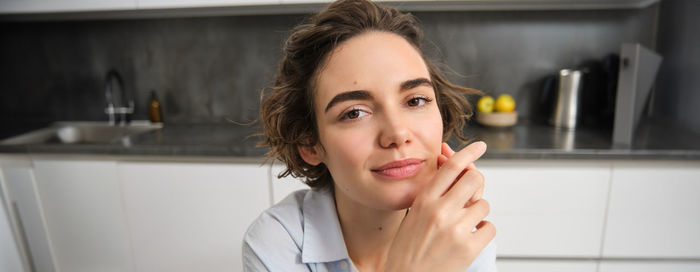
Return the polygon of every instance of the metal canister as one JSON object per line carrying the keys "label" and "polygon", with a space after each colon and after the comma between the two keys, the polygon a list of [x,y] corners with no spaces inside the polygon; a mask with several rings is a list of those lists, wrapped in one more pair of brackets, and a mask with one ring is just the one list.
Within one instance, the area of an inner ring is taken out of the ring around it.
{"label": "metal canister", "polygon": [[552,124],[556,127],[572,129],[576,128],[579,106],[579,98],[582,87],[582,70],[562,69],[559,73],[559,79],[556,102],[552,120]]}

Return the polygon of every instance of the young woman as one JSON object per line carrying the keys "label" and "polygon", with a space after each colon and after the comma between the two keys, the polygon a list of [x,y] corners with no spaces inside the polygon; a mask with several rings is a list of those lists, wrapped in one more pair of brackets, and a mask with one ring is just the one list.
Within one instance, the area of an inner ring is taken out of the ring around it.
{"label": "young woman", "polygon": [[363,0],[341,0],[334,3],[313,17],[310,23],[296,27],[284,46],[284,55],[275,84],[262,100],[261,117],[264,127],[264,144],[271,148],[270,156],[285,162],[287,169],[281,176],[303,177],[312,190],[297,191],[263,213],[249,228],[244,238],[243,249],[244,270],[250,271],[495,271],[495,247],[491,242],[495,234],[495,227],[484,219],[489,212],[488,203],[481,198],[484,180],[474,163],[486,150],[484,142],[475,142],[455,154],[443,141],[453,133],[463,139],[461,132],[473,109],[461,94],[479,92],[450,84],[423,56],[421,49],[421,33],[413,16]]}

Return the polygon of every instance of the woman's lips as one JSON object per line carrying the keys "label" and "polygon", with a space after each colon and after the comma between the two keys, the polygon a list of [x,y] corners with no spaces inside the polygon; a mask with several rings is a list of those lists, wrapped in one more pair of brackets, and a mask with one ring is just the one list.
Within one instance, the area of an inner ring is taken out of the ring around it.
{"label": "woman's lips", "polygon": [[414,175],[422,168],[424,160],[418,159],[407,159],[403,160],[395,161],[382,165],[381,167],[370,170],[374,173],[383,177],[393,179],[400,179],[410,177]]}

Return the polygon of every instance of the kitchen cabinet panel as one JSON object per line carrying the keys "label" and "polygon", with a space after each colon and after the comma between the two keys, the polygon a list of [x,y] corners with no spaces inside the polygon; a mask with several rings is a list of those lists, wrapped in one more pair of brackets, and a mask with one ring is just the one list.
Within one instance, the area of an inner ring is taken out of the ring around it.
{"label": "kitchen cabinet panel", "polygon": [[601,261],[599,272],[695,272],[700,271],[700,261],[693,261],[695,262],[688,261],[686,262],[680,261],[610,261]]}
{"label": "kitchen cabinet panel", "polygon": [[[497,1],[485,0],[382,0],[381,2],[401,2],[400,8],[415,11],[445,11],[450,10],[454,11],[493,10],[565,10],[598,9],[644,8],[658,1],[656,0],[501,0]],[[282,3],[287,4],[330,3],[334,1],[330,0],[281,0]]]}
{"label": "kitchen cabinet panel", "polygon": [[270,168],[256,164],[246,165],[217,164],[124,162],[119,164],[119,173],[122,183],[129,227],[132,235],[134,260],[137,271],[238,271],[242,268],[241,257],[242,238],[250,223],[264,210],[269,207],[270,197],[268,173]]}
{"label": "kitchen cabinet panel", "polygon": [[[14,224],[13,228],[17,231],[18,237],[14,240],[18,241],[18,249],[23,258],[27,263],[31,261],[35,271],[55,271],[51,250],[45,223],[31,166],[31,162],[26,162],[26,166],[8,165],[2,165],[0,180],[4,178],[6,202],[9,221]],[[5,271],[21,271],[19,270],[2,270]]]}
{"label": "kitchen cabinet panel", "polygon": [[319,3],[324,4],[328,4],[334,1],[330,0],[281,0],[280,2],[283,4],[317,4]]}
{"label": "kitchen cabinet panel", "polygon": [[222,0],[171,0],[173,1],[165,0],[136,0],[140,9],[149,8],[173,8],[196,7],[223,6],[255,5],[261,5],[280,4],[280,0],[236,0],[232,1]]}
{"label": "kitchen cabinet panel", "polygon": [[597,272],[597,262],[593,260],[580,260],[521,260],[497,259],[496,263],[498,268],[499,272],[558,272],[562,271],[571,272]]}
{"label": "kitchen cabinet panel", "polygon": [[[18,272],[29,271],[25,268],[26,264],[18,250],[20,248],[15,235],[12,230],[10,221],[8,220],[9,216],[7,211],[5,202],[0,202],[0,271],[20,271]],[[0,175],[0,182],[2,181],[2,177]]]}
{"label": "kitchen cabinet panel", "polygon": [[557,162],[553,161],[480,161],[477,166],[485,176],[485,197],[491,205],[491,213],[488,219],[494,223],[497,229],[496,241],[499,256],[558,257],[598,257],[600,253],[605,214],[605,209],[610,178],[610,165],[606,163],[599,163],[579,161]]}
{"label": "kitchen cabinet panel", "polygon": [[272,199],[273,204],[275,204],[282,200],[286,197],[291,193],[295,191],[305,189],[311,188],[305,184],[299,179],[288,176],[280,179],[276,177],[280,173],[285,169],[282,165],[276,164],[272,166],[270,178],[271,178]]}
{"label": "kitchen cabinet panel", "polygon": [[615,164],[612,176],[611,196],[603,252],[604,257],[700,258],[700,208],[700,165],[696,162],[633,162],[625,163],[621,162]]}
{"label": "kitchen cabinet panel", "polygon": [[[178,16],[201,15],[201,8],[215,8],[205,12],[209,15],[257,14],[308,13],[318,11],[319,6],[333,2],[329,0],[236,0],[232,1],[220,0],[175,0],[171,1],[163,0],[60,0],[52,1],[30,0],[2,0],[0,4],[0,14],[22,14],[43,13],[52,14],[51,18],[75,19],[73,12],[87,12],[87,14],[80,14],[80,18],[89,18],[100,19],[105,15],[100,12],[91,15],[90,12],[98,11],[133,11],[153,9],[173,10],[171,15]],[[442,0],[386,0],[380,2],[387,2],[408,11],[460,11],[503,10],[569,10],[592,9],[602,10],[607,9],[634,9],[645,8],[659,1],[657,0],[521,0],[504,1],[472,0],[464,1]],[[133,18],[134,13],[109,14],[111,18]],[[253,7],[239,10],[226,9],[214,10],[219,7],[235,7],[244,6]],[[167,13],[160,12],[149,15],[147,11],[142,17],[146,18],[157,17]],[[63,12],[65,16],[54,16]],[[40,16],[35,19],[42,20]]]}
{"label": "kitchen cabinet panel", "polygon": [[55,1],[33,0],[4,0],[0,2],[0,13],[8,14],[9,13],[34,13],[55,12],[78,11],[90,11],[113,10],[117,10],[136,9],[136,0],[59,0]]}
{"label": "kitchen cabinet panel", "polygon": [[55,259],[56,271],[133,271],[129,239],[125,222],[125,216],[122,207],[121,190],[118,182],[116,162],[110,161],[34,160],[34,168],[37,187]]}

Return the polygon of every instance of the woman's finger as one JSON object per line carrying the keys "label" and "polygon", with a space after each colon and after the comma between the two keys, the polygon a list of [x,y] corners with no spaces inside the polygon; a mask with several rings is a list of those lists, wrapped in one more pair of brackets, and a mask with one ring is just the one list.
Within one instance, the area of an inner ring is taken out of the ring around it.
{"label": "woman's finger", "polygon": [[438,170],[442,165],[442,164],[448,160],[454,153],[454,152],[449,146],[447,143],[443,142],[441,145],[441,153],[438,157]]}
{"label": "woman's finger", "polygon": [[438,170],[442,165],[443,164],[449,159],[445,156],[446,155],[441,154],[438,157],[437,164],[438,162]]}
{"label": "woman's finger", "polygon": [[486,149],[486,144],[480,141],[471,144],[458,152],[454,153],[440,168],[435,177],[435,182],[430,184],[426,189],[425,192],[427,196],[431,196],[437,198],[441,197],[452,185],[452,184],[465,169],[471,163],[475,161],[485,153]]}
{"label": "woman's finger", "polygon": [[474,201],[470,202],[474,197],[484,186],[484,179],[482,174],[475,168],[467,168],[462,176],[456,180],[450,189],[445,193],[444,197],[446,201],[450,202],[452,207],[462,208],[470,205]]}
{"label": "woman's finger", "polygon": [[455,153],[452,149],[447,143],[443,142],[441,148],[441,154],[445,155],[448,159],[449,158]]}
{"label": "woman's finger", "polygon": [[[482,198],[485,186],[485,180],[482,172],[482,179],[481,186],[471,198],[467,205],[470,205],[475,202]],[[471,170],[472,169],[478,171],[478,169],[473,162],[467,168]]]}
{"label": "woman's finger", "polygon": [[[448,159],[455,153],[447,143],[443,142],[441,146],[441,154],[438,159],[438,169]],[[482,185],[467,203],[467,206],[472,204],[480,199],[483,195],[484,187],[482,182]],[[467,168],[468,169],[476,169],[475,163],[471,163]],[[458,176],[457,181],[461,178],[465,170]]]}
{"label": "woman's finger", "polygon": [[496,227],[490,222],[485,220],[480,222],[476,225],[477,230],[472,233],[475,240],[474,241],[478,246],[478,247],[483,249],[485,247],[492,241],[496,234]]}
{"label": "woman's finger", "polygon": [[460,219],[460,228],[470,229],[471,230],[475,228],[479,223],[487,217],[490,212],[490,205],[487,201],[482,199],[476,202],[471,206],[462,210],[462,215]]}

